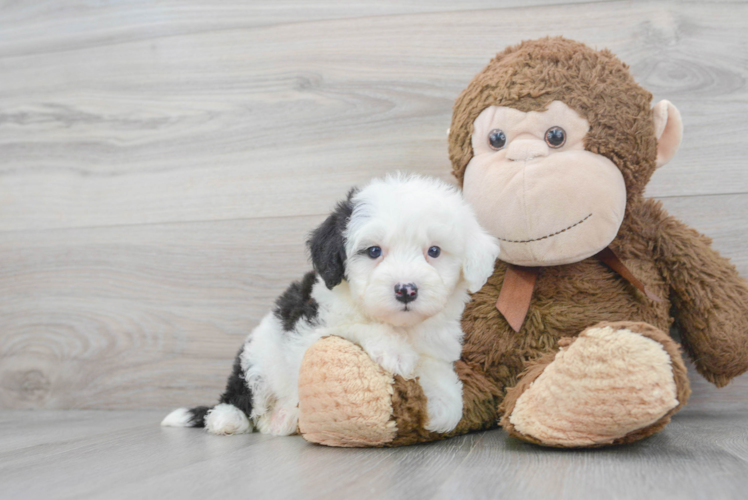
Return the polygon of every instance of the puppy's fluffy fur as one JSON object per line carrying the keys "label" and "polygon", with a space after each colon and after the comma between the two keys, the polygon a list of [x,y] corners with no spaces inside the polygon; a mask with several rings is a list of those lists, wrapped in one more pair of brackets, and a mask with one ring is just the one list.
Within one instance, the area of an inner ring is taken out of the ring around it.
{"label": "puppy's fluffy fur", "polygon": [[397,175],[374,181],[360,191],[353,191],[312,234],[308,243],[315,270],[290,286],[278,299],[274,310],[263,318],[238,353],[226,390],[215,407],[180,408],[167,416],[161,425],[203,427],[213,434],[247,433],[254,427],[267,434],[282,435],[296,433],[298,418],[298,373],[305,350],[322,336],[337,335],[359,344],[384,369],[407,378],[418,377],[428,401],[429,430],[446,433],[455,427],[462,416],[462,386],[452,365],[460,356],[463,333],[459,322],[469,293],[479,290],[491,274],[499,251],[498,242],[480,227],[473,212],[456,189],[436,179]]}

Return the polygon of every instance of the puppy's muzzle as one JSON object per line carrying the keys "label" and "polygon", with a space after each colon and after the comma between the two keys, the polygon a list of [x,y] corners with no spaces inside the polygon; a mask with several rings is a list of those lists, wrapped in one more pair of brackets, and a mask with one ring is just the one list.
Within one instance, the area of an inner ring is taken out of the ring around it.
{"label": "puppy's muzzle", "polygon": [[413,283],[403,284],[399,283],[394,286],[396,300],[406,304],[416,300],[418,294],[418,290],[417,286]]}

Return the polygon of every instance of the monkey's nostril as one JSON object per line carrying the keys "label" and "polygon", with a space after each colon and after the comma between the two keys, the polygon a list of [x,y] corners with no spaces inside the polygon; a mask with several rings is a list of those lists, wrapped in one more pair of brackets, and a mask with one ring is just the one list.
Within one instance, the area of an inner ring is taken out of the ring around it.
{"label": "monkey's nostril", "polygon": [[399,283],[394,286],[395,296],[396,300],[406,304],[415,300],[416,300],[418,294],[418,290],[417,286],[413,283],[403,284]]}
{"label": "monkey's nostril", "polygon": [[507,149],[506,158],[511,161],[528,161],[540,157],[544,157],[548,155],[548,146],[542,141],[536,140],[522,139],[520,140],[516,140],[509,144]]}

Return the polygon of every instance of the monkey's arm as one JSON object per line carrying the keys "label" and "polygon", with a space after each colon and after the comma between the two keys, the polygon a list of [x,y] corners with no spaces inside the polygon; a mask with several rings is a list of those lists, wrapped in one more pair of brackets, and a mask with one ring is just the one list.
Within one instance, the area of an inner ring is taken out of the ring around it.
{"label": "monkey's arm", "polygon": [[718,387],[724,386],[733,378],[748,370],[748,284],[738,274],[734,266],[711,247],[711,240],[668,214],[662,210],[655,238],[656,261],[660,271],[669,284],[674,317],[680,327],[684,349],[695,364],[699,373]]}

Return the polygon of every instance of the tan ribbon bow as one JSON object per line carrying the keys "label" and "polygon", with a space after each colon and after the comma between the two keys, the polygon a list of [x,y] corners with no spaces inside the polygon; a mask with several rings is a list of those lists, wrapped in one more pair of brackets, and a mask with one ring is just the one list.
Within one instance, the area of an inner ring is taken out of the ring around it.
{"label": "tan ribbon bow", "polygon": [[[528,312],[537,277],[542,267],[525,267],[508,264],[504,280],[499,295],[496,307],[501,313],[515,332],[519,332]],[[662,299],[652,292],[639,280],[629,270],[610,247],[607,247],[594,256],[613,270],[643,293],[650,299],[657,302],[662,302]]]}

